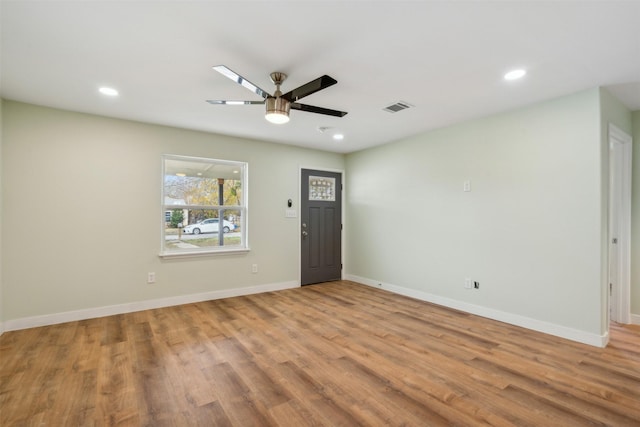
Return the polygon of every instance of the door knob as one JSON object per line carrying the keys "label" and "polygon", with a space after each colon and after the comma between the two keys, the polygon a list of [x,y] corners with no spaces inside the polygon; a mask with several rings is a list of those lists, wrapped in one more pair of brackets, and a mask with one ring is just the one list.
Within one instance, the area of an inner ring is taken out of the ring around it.
{"label": "door knob", "polygon": [[303,237],[305,237],[309,234],[307,232],[303,230],[302,233]]}

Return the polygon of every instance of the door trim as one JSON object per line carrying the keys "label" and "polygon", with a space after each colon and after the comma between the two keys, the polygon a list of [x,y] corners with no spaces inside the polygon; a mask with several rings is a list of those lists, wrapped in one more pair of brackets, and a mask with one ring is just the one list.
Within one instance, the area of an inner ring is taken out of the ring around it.
{"label": "door trim", "polygon": [[[630,323],[630,281],[631,253],[631,209],[632,161],[632,137],[609,122],[608,129],[609,155],[614,144],[619,144],[622,151],[621,172],[621,202],[617,209],[619,236],[612,236],[608,225],[607,237],[607,251],[610,250],[612,237],[618,237],[618,252],[619,258],[617,275],[619,284],[617,290],[614,294],[615,298],[611,299],[608,287],[609,280],[607,280],[607,314],[609,315],[611,306],[614,318],[609,319],[617,322],[626,324]],[[611,215],[611,195],[609,191],[609,214]],[[608,177],[611,184],[611,169]]]}
{"label": "door trim", "polygon": [[341,238],[341,260],[342,264],[341,275],[341,280],[344,280],[347,263],[345,248],[345,231],[347,227],[346,222],[345,205],[346,174],[344,169],[338,169],[313,166],[299,165],[298,176],[298,193],[297,198],[298,202],[297,241],[297,250],[298,258],[297,262],[298,274],[298,286],[301,286],[302,278],[302,243],[300,237],[302,231],[301,224],[302,210],[301,212],[302,202],[302,169],[313,170],[336,173],[340,173],[342,177],[342,183],[341,202],[342,206],[341,213],[341,220],[343,227],[343,232]]}

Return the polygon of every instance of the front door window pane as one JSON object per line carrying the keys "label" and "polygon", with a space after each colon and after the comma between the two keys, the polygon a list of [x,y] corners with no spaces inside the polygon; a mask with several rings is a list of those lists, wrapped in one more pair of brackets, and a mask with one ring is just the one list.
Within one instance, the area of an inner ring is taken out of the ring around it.
{"label": "front door window pane", "polygon": [[335,178],[313,176],[309,176],[309,200],[316,201],[335,201]]}

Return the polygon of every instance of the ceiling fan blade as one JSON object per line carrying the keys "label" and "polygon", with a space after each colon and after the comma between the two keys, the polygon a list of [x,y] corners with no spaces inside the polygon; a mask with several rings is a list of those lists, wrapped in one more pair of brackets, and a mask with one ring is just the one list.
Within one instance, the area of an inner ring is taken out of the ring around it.
{"label": "ceiling fan blade", "polygon": [[281,96],[291,102],[295,102],[302,98],[321,90],[331,86],[337,83],[338,81],[327,75],[324,75],[316,79],[288,92]]}
{"label": "ceiling fan blade", "polygon": [[266,102],[264,101],[246,101],[224,100],[206,100],[208,103],[216,105],[248,105],[259,104],[263,104]]}
{"label": "ceiling fan blade", "polygon": [[303,111],[333,116],[338,117],[342,117],[348,113],[346,112],[335,110],[319,107],[304,104],[296,103],[291,103],[289,108]]}
{"label": "ceiling fan blade", "polygon": [[223,65],[213,66],[213,69],[237,83],[248,89],[253,92],[265,99],[270,96],[270,94],[236,73],[227,67]]}

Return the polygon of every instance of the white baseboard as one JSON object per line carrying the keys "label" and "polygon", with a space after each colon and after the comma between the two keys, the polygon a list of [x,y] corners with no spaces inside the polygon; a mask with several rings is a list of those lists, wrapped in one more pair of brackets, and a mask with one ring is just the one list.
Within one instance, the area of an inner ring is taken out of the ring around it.
{"label": "white baseboard", "polygon": [[17,319],[4,321],[0,328],[4,327],[4,331],[10,331],[50,325],[68,322],[102,317],[139,311],[212,300],[233,297],[280,290],[295,288],[300,286],[298,281],[286,282],[215,291],[150,300],[72,311]]}
{"label": "white baseboard", "polygon": [[602,348],[606,346],[609,340],[608,332],[602,336],[518,315],[468,303],[412,289],[394,285],[362,277],[346,274],[344,280],[349,280],[369,286],[386,290],[391,292],[429,302],[439,305],[463,311],[468,313],[514,325],[578,342]]}
{"label": "white baseboard", "polygon": [[638,325],[640,325],[640,315],[636,314],[631,314],[630,317],[631,324]]}

